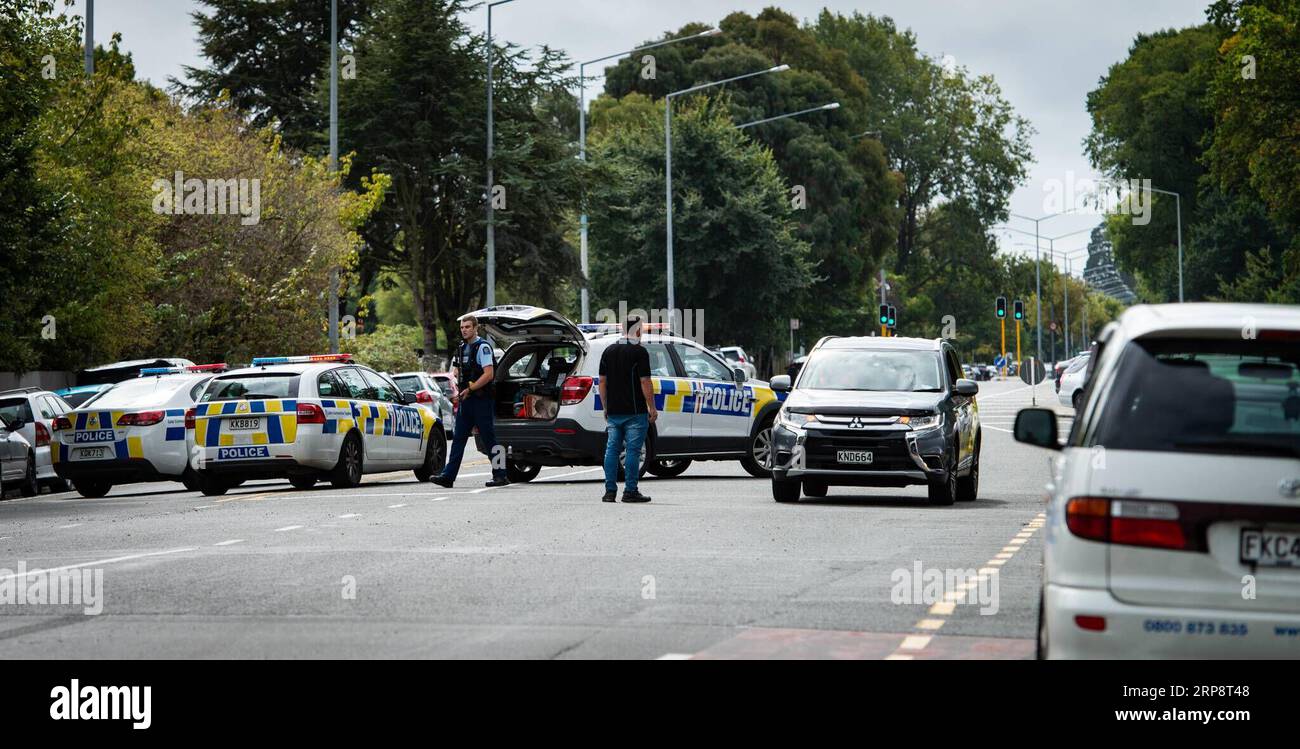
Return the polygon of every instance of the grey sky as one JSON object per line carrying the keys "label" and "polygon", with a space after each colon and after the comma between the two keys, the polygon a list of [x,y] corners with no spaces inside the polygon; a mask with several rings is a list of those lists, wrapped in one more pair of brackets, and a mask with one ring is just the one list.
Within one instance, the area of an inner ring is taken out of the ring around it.
{"label": "grey sky", "polygon": [[[1033,141],[1034,161],[1028,181],[1011,197],[1012,212],[1043,216],[1047,185],[1092,175],[1080,145],[1090,126],[1083,100],[1111,64],[1123,59],[1136,33],[1202,23],[1208,0],[1098,0],[1059,2],[1052,0],[878,0],[868,3],[828,0],[520,0],[494,9],[494,36],[526,47],[547,44],[566,51],[576,60],[592,59],[625,49],[691,21],[714,23],[737,9],[754,14],[774,4],[804,21],[814,18],[823,6],[845,14],[855,11],[892,17],[899,26],[915,31],[921,50],[938,58],[948,55],[973,73],[993,75],[1014,107],[1038,129]],[[96,36],[102,43],[112,31],[122,31],[124,47],[133,53],[139,75],[160,84],[170,75],[180,76],[182,65],[201,64],[189,12],[198,5],[190,0],[99,0],[96,9]],[[1043,224],[1043,235],[1059,236],[1097,223],[1097,217],[1067,216]],[[1086,245],[1086,233],[1057,242],[1057,249],[1072,250]],[[467,19],[475,29],[483,29],[486,11],[478,9]],[[1003,242],[1009,251],[1026,252],[1014,244],[1034,239],[1018,237]],[[81,15],[82,1],[72,12]],[[1032,224],[1017,224],[1032,231]]]}

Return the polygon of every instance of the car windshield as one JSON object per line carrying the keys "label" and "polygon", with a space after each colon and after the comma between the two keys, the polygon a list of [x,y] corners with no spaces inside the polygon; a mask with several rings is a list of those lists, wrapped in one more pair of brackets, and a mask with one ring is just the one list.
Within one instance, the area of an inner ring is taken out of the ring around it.
{"label": "car windshield", "polygon": [[229,400],[254,400],[292,398],[297,398],[299,375],[287,373],[261,373],[214,379],[201,398],[202,402]]}
{"label": "car windshield", "polygon": [[824,349],[812,354],[797,385],[801,388],[837,390],[930,392],[943,390],[939,356],[934,351],[901,351],[836,350]]}
{"label": "car windshield", "polygon": [[403,377],[394,377],[394,382],[403,392],[410,393],[416,393],[424,388],[420,378],[416,376],[405,376]]}
{"label": "car windshield", "polygon": [[1149,339],[1130,342],[1123,351],[1091,444],[1116,449],[1201,452],[1300,457],[1300,350],[1293,344],[1255,340],[1228,340]]}
{"label": "car windshield", "polygon": [[193,385],[193,379],[182,377],[146,377],[127,381],[118,384],[88,405],[88,407],[109,409],[159,406],[168,402],[177,391]]}

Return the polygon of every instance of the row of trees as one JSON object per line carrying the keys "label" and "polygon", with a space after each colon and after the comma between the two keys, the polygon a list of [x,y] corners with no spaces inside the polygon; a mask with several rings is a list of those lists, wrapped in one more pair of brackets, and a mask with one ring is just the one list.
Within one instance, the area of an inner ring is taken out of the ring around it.
{"label": "row of trees", "polygon": [[[1296,127],[1300,120],[1300,0],[1217,0],[1208,8],[1206,24],[1138,36],[1126,59],[1112,66],[1086,101],[1094,126],[1084,145],[1095,167],[1114,179],[1149,178],[1156,187],[1181,194],[1187,298],[1300,303],[1300,151]],[[1122,215],[1109,218],[1108,227],[1120,266],[1138,277],[1140,296],[1152,301],[1177,300],[1175,199],[1157,193],[1151,223],[1139,227]]]}

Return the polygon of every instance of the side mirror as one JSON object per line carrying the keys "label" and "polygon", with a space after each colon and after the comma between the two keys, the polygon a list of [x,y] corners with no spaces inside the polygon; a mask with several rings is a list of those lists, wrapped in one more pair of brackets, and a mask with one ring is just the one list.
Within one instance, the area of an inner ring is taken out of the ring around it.
{"label": "side mirror", "polygon": [[739,367],[733,367],[732,369],[733,379],[736,384],[742,384],[747,381],[747,376],[745,370]]}
{"label": "side mirror", "polygon": [[416,403],[418,399],[416,393],[405,391],[401,391],[401,400],[404,405],[412,405]]}
{"label": "side mirror", "polygon": [[775,392],[789,392],[791,388],[791,379],[789,375],[777,375],[772,378],[769,383],[770,388]]}
{"label": "side mirror", "polygon": [[958,379],[955,384],[955,390],[958,395],[970,397],[976,395],[979,391],[979,386],[975,381],[968,379]]}
{"label": "side mirror", "polygon": [[1055,450],[1059,450],[1057,419],[1055,412],[1051,410],[1042,408],[1029,408],[1020,410],[1017,415],[1014,426],[1014,438],[1019,442]]}

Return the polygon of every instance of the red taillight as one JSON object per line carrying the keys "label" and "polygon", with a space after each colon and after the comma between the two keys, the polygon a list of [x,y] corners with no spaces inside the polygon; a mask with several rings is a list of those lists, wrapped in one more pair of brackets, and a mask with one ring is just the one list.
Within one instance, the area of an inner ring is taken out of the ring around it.
{"label": "red taillight", "polygon": [[416,402],[421,403],[433,403],[434,400],[432,394],[427,390],[419,390],[416,394]]}
{"label": "red taillight", "polygon": [[50,433],[43,423],[37,421],[35,424],[35,436],[36,446],[39,447],[48,446],[50,443]]}
{"label": "red taillight", "polygon": [[561,389],[561,405],[573,405],[582,402],[587,396],[593,386],[593,378],[586,376],[569,376],[564,382]]}
{"label": "red taillight", "polygon": [[154,425],[162,421],[165,415],[164,412],[160,411],[146,411],[134,413],[126,413],[119,417],[116,423],[117,426],[149,426]]}
{"label": "red taillight", "polygon": [[190,408],[186,410],[184,417],[184,425],[185,429],[190,430],[195,428],[196,413],[196,409]]}
{"label": "red taillight", "polygon": [[59,431],[72,428],[71,420],[65,417],[58,417],[53,422],[52,427],[54,431]]}
{"label": "red taillight", "polygon": [[553,430],[556,434],[567,435],[576,435],[576,429],[562,428],[557,428]]}
{"label": "red taillight", "polygon": [[1077,536],[1106,543],[1153,548],[1180,549],[1191,548],[1179,517],[1178,506],[1172,503],[1131,500],[1112,500],[1100,498],[1081,497],[1071,499],[1066,506],[1067,527]]}
{"label": "red taillight", "polygon": [[1100,616],[1084,615],[1075,615],[1075,623],[1079,628],[1090,631],[1104,631],[1106,626],[1105,618]]}
{"label": "red taillight", "polygon": [[325,415],[321,407],[311,403],[299,403],[297,406],[297,421],[299,425],[306,424],[325,424]]}

